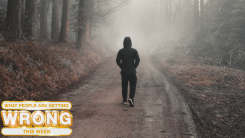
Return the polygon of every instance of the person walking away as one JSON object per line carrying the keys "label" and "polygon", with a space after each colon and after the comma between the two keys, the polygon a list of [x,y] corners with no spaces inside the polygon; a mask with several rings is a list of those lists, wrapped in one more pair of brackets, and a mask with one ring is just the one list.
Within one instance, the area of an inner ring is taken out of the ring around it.
{"label": "person walking away", "polygon": [[136,89],[137,79],[136,72],[136,68],[138,67],[140,60],[138,53],[136,49],[132,48],[132,42],[130,38],[131,37],[125,37],[124,42],[123,41],[124,48],[120,50],[119,51],[117,55],[116,62],[118,66],[119,66],[121,70],[122,88],[122,94],[123,100],[122,104],[127,105],[127,101],[128,85],[128,81],[130,84],[130,90],[129,99],[128,101],[131,107],[134,107],[134,98]]}

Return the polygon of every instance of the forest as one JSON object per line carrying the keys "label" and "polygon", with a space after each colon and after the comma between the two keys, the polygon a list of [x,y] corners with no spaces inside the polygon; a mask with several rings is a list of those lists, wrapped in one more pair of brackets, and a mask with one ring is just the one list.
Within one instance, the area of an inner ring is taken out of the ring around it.
{"label": "forest", "polygon": [[[178,125],[178,119],[173,118],[174,126],[155,134],[156,126],[149,124],[153,127],[144,127],[125,137],[172,137],[225,138],[239,138],[245,137],[245,113],[244,109],[245,74],[245,0],[0,0],[0,103],[4,101],[31,101],[54,100],[66,93],[80,90],[82,92],[89,88],[84,86],[87,80],[91,79],[90,85],[95,87],[111,77],[119,78],[114,81],[110,81],[92,92],[106,93],[102,86],[117,90],[120,86],[121,80],[116,65],[116,55],[119,49],[123,48],[123,39],[127,36],[131,37],[134,49],[138,49],[142,64],[138,67],[139,73],[137,92],[139,96],[149,99],[144,92],[154,86],[154,90],[150,89],[155,97],[161,97],[158,91],[162,91],[168,95],[167,84],[176,89],[177,93],[168,105],[170,109],[179,111],[181,115],[177,115],[173,112],[172,116],[181,116],[185,114],[181,110],[181,102],[178,108],[172,107],[179,97],[183,97],[190,115],[195,125],[195,131],[184,132],[188,127]],[[142,103],[137,112],[133,112],[136,117],[142,109],[146,115],[148,110],[158,113],[156,109],[149,107]],[[77,115],[79,119],[87,118],[91,119],[93,108],[87,105],[85,111],[91,111],[82,117]],[[147,123],[148,114],[135,121],[142,125],[142,119]],[[100,135],[98,127],[98,135],[102,137],[114,137],[119,135],[106,134]],[[87,130],[82,137],[92,137]],[[151,116],[155,122],[162,118]],[[96,82],[96,73],[102,76]],[[161,112],[165,111],[164,104],[162,104]],[[132,109],[121,109],[124,113]],[[165,77],[156,78],[160,73]],[[177,128],[180,132],[174,135]],[[94,102],[94,107],[100,107]],[[111,115],[115,112],[109,110]],[[116,69],[118,74],[114,74]],[[144,79],[145,75],[149,78]],[[76,109],[83,106],[79,105]]]}

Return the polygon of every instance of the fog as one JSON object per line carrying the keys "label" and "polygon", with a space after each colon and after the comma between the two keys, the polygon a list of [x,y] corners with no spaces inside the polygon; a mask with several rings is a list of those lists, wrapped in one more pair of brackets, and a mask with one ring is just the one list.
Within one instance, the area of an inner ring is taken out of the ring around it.
{"label": "fog", "polygon": [[[146,0],[132,0],[117,11],[113,13],[109,16],[110,21],[106,27],[106,29],[103,29],[104,37],[110,37],[104,39],[109,39],[112,47],[118,49],[123,47],[123,39],[127,36],[131,37],[133,46],[132,47],[140,51],[150,51],[160,46],[166,49],[166,43],[170,41],[180,41],[181,38],[183,38],[183,31],[189,28],[186,24],[190,24],[191,20],[186,19],[191,16],[190,12],[193,10],[188,9],[188,5],[180,0],[172,1],[172,6],[170,11],[169,6],[169,1],[153,0],[152,1]],[[188,33],[184,34],[188,36]]]}
{"label": "fog", "polygon": [[[94,0],[95,5],[91,12],[92,18],[94,18],[91,24],[92,28],[91,39],[90,38],[91,43],[95,42],[102,46],[106,48],[110,48],[116,50],[123,47],[123,39],[127,36],[131,37],[133,45],[132,47],[137,49],[140,51],[150,51],[158,47],[169,48],[166,43],[171,42],[179,42],[187,44],[192,43],[193,27],[193,0],[121,0],[99,0],[101,1]],[[77,39],[77,33],[78,29],[77,25],[78,21],[78,6],[79,2],[76,0],[71,0],[69,23],[70,21],[69,30],[69,41],[76,43]],[[52,3],[53,2],[49,1],[48,16],[48,29],[49,33],[51,32],[52,12]],[[38,28],[40,25],[40,11],[41,7],[40,0],[37,0],[37,13]],[[60,2],[60,13],[59,17],[61,21],[62,7],[62,2]],[[7,1],[1,1],[5,7],[6,9]],[[61,26],[61,22],[59,22],[59,26]]]}
{"label": "fog", "polygon": [[[157,12],[155,3],[148,1],[134,0],[126,7],[120,10],[112,16],[114,16],[113,28],[111,28],[113,33],[111,34],[115,34],[115,43],[117,48],[121,48],[123,45],[123,41],[124,37],[128,36],[131,37],[132,42],[133,46],[132,47],[137,49],[140,51],[151,49],[157,46],[161,41],[165,41],[166,39],[162,36],[166,34],[161,31],[163,27],[160,25],[162,22],[158,22],[156,21],[160,19]],[[121,14],[119,13],[124,13],[123,16],[118,16]]]}

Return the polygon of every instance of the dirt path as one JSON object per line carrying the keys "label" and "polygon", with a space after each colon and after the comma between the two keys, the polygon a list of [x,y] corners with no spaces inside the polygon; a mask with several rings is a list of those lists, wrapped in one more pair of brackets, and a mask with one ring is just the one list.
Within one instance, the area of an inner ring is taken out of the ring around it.
{"label": "dirt path", "polygon": [[190,114],[190,111],[185,101],[177,90],[155,66],[149,60],[146,56],[141,55],[141,62],[137,71],[138,81],[134,108],[127,106],[121,104],[122,100],[121,91],[121,80],[120,71],[116,64],[114,58],[108,61],[88,78],[83,86],[74,91],[62,95],[60,100],[71,101],[73,105],[72,111],[74,118],[72,129],[74,133],[69,137],[80,138],[156,138],[197,138],[197,136],[194,123]]}

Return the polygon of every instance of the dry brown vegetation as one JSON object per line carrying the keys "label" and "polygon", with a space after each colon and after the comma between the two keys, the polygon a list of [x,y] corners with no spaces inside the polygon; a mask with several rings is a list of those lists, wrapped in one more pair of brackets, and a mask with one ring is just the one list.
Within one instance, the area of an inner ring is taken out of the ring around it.
{"label": "dry brown vegetation", "polygon": [[170,59],[165,62],[165,64],[169,65],[167,69],[169,71],[177,75],[178,78],[185,81],[184,85],[191,87],[208,87],[208,89],[217,90],[221,88],[228,90],[234,91],[241,90],[245,90],[245,73],[243,70],[239,70],[225,67],[213,66],[206,65],[205,62],[200,61],[200,59],[196,58],[190,58],[184,59],[179,58],[175,59]]}
{"label": "dry brown vegetation", "polygon": [[245,87],[245,71],[226,67],[212,66],[208,65],[210,60],[206,59],[202,59],[193,57],[173,57],[166,60],[158,60],[163,70],[169,74],[171,74],[169,77],[173,78],[174,82],[182,92],[186,100],[189,104],[196,122],[198,128],[203,137],[226,138],[232,138],[234,137],[239,138],[245,136],[245,132],[243,131],[245,128],[245,93],[244,95]]}
{"label": "dry brown vegetation", "polygon": [[94,70],[102,61],[104,57],[103,53],[99,47],[95,46],[91,48],[85,48],[80,51],[75,50],[75,45],[70,44],[68,45],[62,44],[58,45],[46,44],[38,45],[33,42],[23,43],[12,43],[0,42],[0,102],[6,100],[42,100],[51,95],[56,91],[63,89],[67,87],[71,84],[77,81],[88,74],[89,72]]}

